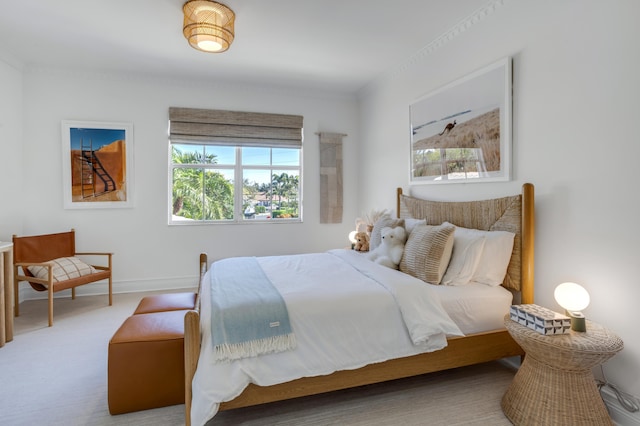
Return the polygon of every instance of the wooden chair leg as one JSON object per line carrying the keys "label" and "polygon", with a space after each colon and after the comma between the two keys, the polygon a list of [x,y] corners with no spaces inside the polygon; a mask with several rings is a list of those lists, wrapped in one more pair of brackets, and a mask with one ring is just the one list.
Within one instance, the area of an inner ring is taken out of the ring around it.
{"label": "wooden chair leg", "polygon": [[109,278],[109,306],[113,305],[112,304],[112,278],[113,274],[112,263],[112,254],[108,254],[108,266],[110,273],[111,271]]}
{"label": "wooden chair leg", "polygon": [[53,286],[49,284],[48,289],[48,318],[49,326],[50,328],[53,324]]}
{"label": "wooden chair leg", "polygon": [[72,287],[72,300],[75,300],[76,295],[75,294],[75,287]]}

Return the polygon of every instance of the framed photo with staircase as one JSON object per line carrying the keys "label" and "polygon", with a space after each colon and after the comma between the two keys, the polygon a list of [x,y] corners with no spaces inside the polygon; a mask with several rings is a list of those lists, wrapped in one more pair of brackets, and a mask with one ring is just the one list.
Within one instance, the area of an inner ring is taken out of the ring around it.
{"label": "framed photo with staircase", "polygon": [[64,204],[64,209],[121,208],[133,208],[133,123],[62,121],[62,152]]}

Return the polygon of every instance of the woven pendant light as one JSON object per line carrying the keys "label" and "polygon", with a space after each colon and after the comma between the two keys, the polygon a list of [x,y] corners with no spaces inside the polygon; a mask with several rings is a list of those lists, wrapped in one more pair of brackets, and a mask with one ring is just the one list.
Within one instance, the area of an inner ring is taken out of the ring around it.
{"label": "woven pendant light", "polygon": [[225,5],[214,1],[206,0],[190,0],[184,4],[183,9],[184,14],[183,33],[185,37],[193,48],[204,52],[213,53],[220,53],[226,51],[230,46],[234,39],[234,29],[235,13]]}

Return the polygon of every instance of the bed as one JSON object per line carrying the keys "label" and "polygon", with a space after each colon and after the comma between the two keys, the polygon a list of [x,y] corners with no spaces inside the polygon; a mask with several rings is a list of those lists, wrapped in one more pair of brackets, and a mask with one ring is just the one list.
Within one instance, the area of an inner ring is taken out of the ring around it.
{"label": "bed", "polygon": [[[334,268],[324,261],[348,265],[339,273],[331,276],[338,294],[345,283],[355,283],[355,274],[363,275],[365,280],[375,280],[376,296],[367,296],[365,307],[375,306],[375,312],[388,310],[383,294],[391,294],[396,303],[405,298],[408,304],[387,312],[383,322],[374,324],[374,332],[379,333],[385,327],[404,327],[405,332],[382,334],[380,340],[389,340],[394,349],[390,351],[377,345],[378,340],[364,333],[363,340],[376,343],[369,349],[377,356],[345,362],[326,345],[308,349],[309,342],[315,342],[321,332],[313,328],[308,331],[295,323],[300,311],[309,311],[311,304],[290,312],[292,324],[297,328],[298,345],[296,349],[260,356],[257,366],[244,359],[222,363],[212,362],[208,354],[211,309],[206,302],[211,299],[207,289],[209,262],[205,253],[200,255],[200,285],[196,307],[185,315],[185,424],[203,424],[218,411],[255,405],[392,380],[525,354],[502,326],[501,320],[511,303],[533,303],[534,259],[534,186],[526,183],[520,194],[489,200],[457,202],[447,202],[418,199],[397,191],[397,217],[408,221],[423,220],[426,225],[441,226],[446,222],[466,229],[513,234],[513,245],[503,281],[497,287],[480,284],[456,286],[415,285],[416,278],[404,273],[377,265],[351,250],[332,250],[326,253],[279,257],[259,258],[260,264],[270,278],[279,270],[305,270],[315,263],[327,272]],[[413,299],[433,304],[434,311],[444,310],[444,316],[453,321],[436,320],[410,304]],[[209,389],[209,377],[215,377],[226,385],[239,376],[238,383],[223,391]],[[497,299],[500,307],[474,313],[469,305],[482,306],[489,299]],[[279,286],[284,286],[287,299],[294,276],[285,274],[284,278],[273,278]],[[335,359],[338,367],[320,365],[313,357],[314,352],[322,353],[320,358]],[[425,330],[413,320],[425,314],[434,325]],[[287,365],[301,365],[304,372],[299,374],[286,367],[279,367],[283,361]],[[315,293],[309,288],[303,292],[322,298],[324,293]],[[347,347],[346,353],[356,353],[361,350]],[[361,294],[359,285],[353,284],[356,294]],[[343,339],[338,346],[347,346],[344,342],[352,339]],[[419,330],[422,334],[418,336],[411,330]],[[463,294],[468,295],[470,302],[465,301]],[[331,320],[323,320],[331,327]],[[352,322],[353,318],[339,321]]]}

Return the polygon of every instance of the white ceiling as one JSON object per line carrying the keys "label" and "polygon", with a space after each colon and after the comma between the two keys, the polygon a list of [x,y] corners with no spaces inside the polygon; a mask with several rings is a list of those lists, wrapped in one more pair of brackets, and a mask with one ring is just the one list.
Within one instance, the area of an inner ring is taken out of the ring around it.
{"label": "white ceiling", "polygon": [[220,0],[236,12],[235,40],[228,51],[220,54],[207,54],[191,48],[182,34],[182,0],[0,0],[0,58],[19,67],[48,67],[110,72],[131,72],[171,77],[180,76],[191,79],[214,78],[237,83],[301,87],[354,93],[390,69],[401,64],[429,43],[491,1],[487,0],[269,0]]}

